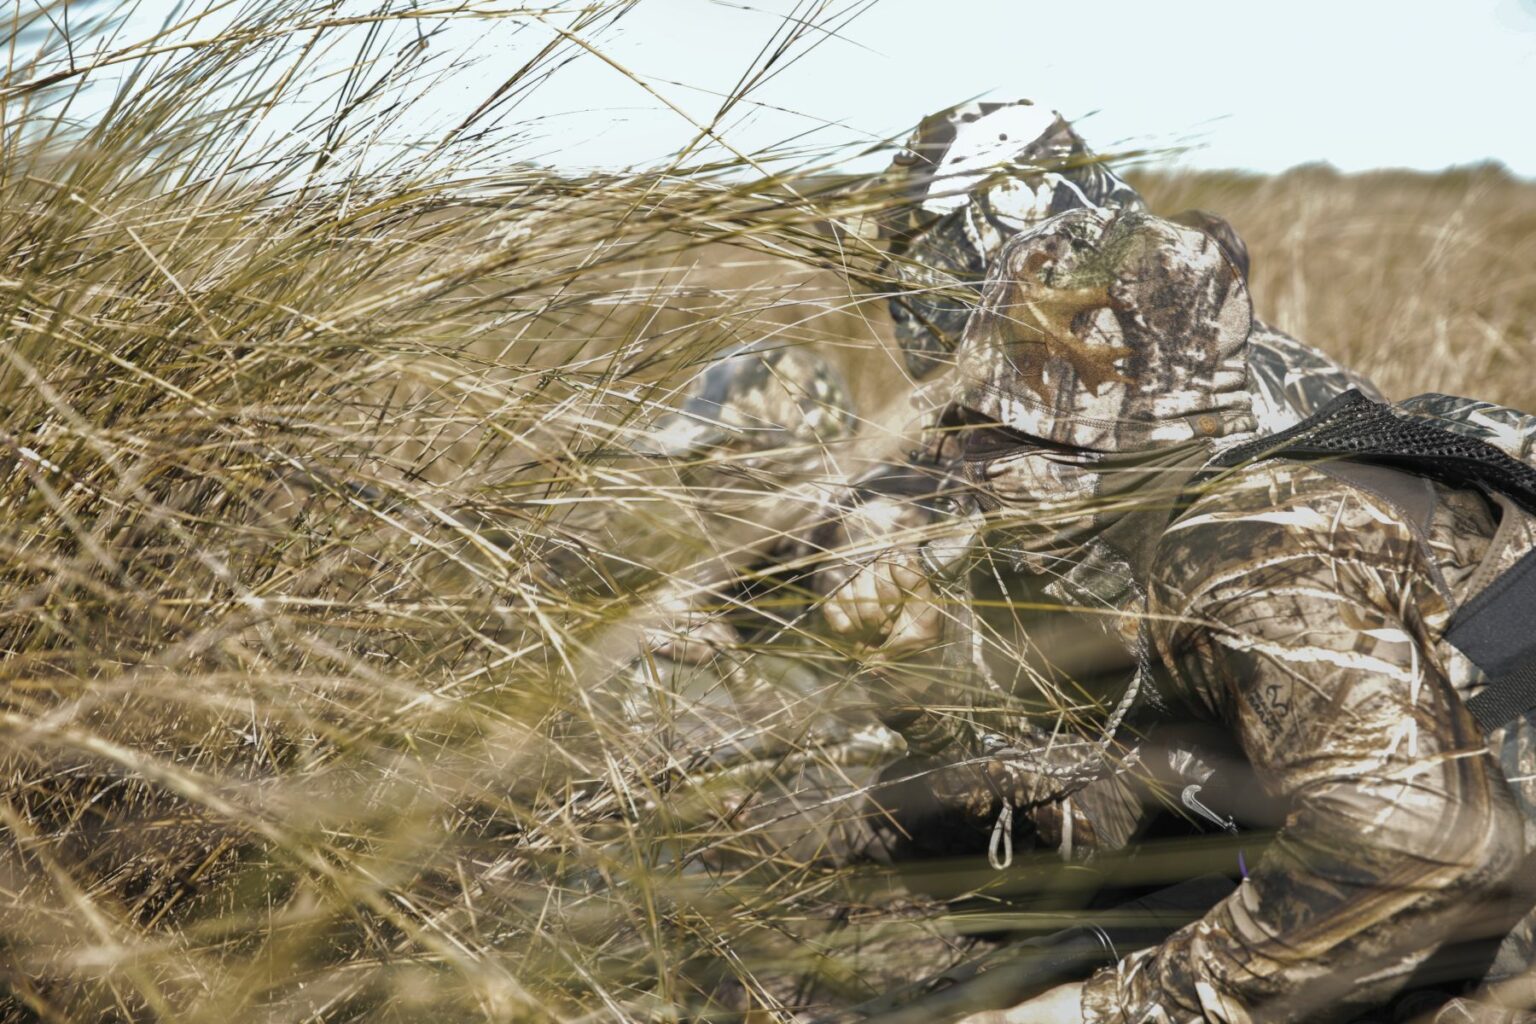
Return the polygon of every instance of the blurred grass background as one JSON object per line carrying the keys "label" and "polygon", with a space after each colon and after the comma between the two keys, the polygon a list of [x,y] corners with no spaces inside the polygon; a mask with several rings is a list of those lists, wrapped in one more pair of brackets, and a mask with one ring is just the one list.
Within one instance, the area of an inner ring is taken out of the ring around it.
{"label": "blurred grass background", "polygon": [[[516,147],[474,121],[382,160],[364,159],[432,79],[421,7],[284,0],[222,10],[216,29],[191,19],[143,41],[61,36],[62,4],[12,26],[38,52],[13,55],[0,96],[0,832],[0,1020],[784,1019],[797,999],[847,1006],[921,970],[917,949],[961,950],[966,927],[906,896],[883,868],[840,865],[825,844],[890,749],[860,732],[836,663],[824,679],[748,646],[732,671],[766,678],[770,700],[723,711],[707,742],[689,735],[667,680],[634,654],[637,630],[761,554],[788,514],[911,438],[910,387],[891,348],[877,251],[826,224],[858,218],[870,201],[825,185],[837,154],[793,174],[761,172],[770,154],[576,179],[518,161]],[[1154,210],[1202,207],[1227,216],[1252,246],[1259,313],[1375,377],[1394,397],[1434,388],[1536,407],[1530,361],[1536,336],[1536,186],[1487,167],[1435,176],[1389,173],[1343,177],[1312,167],[1276,177],[1137,171]],[[746,473],[724,503],[700,500],[675,469],[622,458],[640,431],[723,346],[765,337],[813,346],[840,368],[868,425],[788,498]],[[552,41],[509,85],[530,88],[624,3],[580,8],[454,7],[431,17],[511,21]],[[255,132],[264,114],[296,92],[321,98],[310,121],[275,141]],[[546,569],[560,557],[636,570],[625,585],[576,586]],[[121,73],[100,116],[75,116],[95,68]],[[313,61],[333,33],[357,30],[362,42],[339,70]],[[826,664],[799,621],[784,621],[803,663]],[[785,790],[804,783],[821,803],[806,817]],[[752,755],[713,765],[724,747]],[[817,732],[846,712],[850,729]]]}
{"label": "blurred grass background", "polygon": [[1212,172],[1159,173],[1147,170],[1130,175],[1155,211],[1167,213],[1198,206],[1224,215],[1247,241],[1254,258],[1252,290],[1258,315],[1373,377],[1388,395],[1398,400],[1427,390],[1476,396],[1530,410],[1536,407],[1536,279],[1530,269],[1536,246],[1536,185],[1491,164],[1431,174],[1388,170],[1344,176],[1325,166],[1303,166],[1274,177]]}

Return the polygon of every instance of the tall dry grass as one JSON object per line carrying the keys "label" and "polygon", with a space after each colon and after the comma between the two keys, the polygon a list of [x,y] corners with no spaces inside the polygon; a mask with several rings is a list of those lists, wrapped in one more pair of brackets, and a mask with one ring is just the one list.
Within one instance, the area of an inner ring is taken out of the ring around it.
{"label": "tall dry grass", "polygon": [[[567,56],[601,59],[589,37],[628,6],[377,5],[281,0],[189,18],[156,37],[95,47],[45,34],[38,54],[16,53],[0,88],[0,309],[0,943],[3,1020],[718,1019],[852,1005],[967,949],[969,932],[1059,923],[1059,908],[1008,909],[982,877],[984,915],[962,918],[910,896],[879,864],[845,864],[838,849],[892,743],[870,724],[839,653],[818,642],[801,592],[750,609],[721,679],[701,696],[635,642],[679,607],[740,602],[733,574],[757,562],[783,525],[904,440],[908,386],[889,347],[877,253],[856,235],[826,230],[882,201],[827,187],[819,165],[789,179],[742,155],[644,173],[568,178],[531,165],[483,119],[377,162],[364,159],[440,68],[419,39],[441,21],[494,19],[538,36],[542,50],[507,86],[528,88]],[[1357,361],[1397,393],[1428,385],[1518,399],[1530,317],[1528,186],[1487,174],[1437,179],[1147,179],[1156,206],[1205,206],[1228,214],[1256,248],[1259,299],[1283,326]],[[765,336],[823,350],[846,377],[868,421],[861,437],[799,475],[787,499],[771,470],[745,463],[679,468],[630,456],[636,434],[722,346]],[[274,141],[259,134],[260,119],[296,95],[326,98],[299,131]],[[763,56],[770,62],[804,44],[822,10],[810,4]],[[130,71],[100,117],[74,119],[98,79]],[[1072,891],[1060,875],[1024,866],[1004,887]],[[318,60],[337,36],[361,47],[339,70]]]}
{"label": "tall dry grass", "polygon": [[1226,216],[1253,250],[1253,297],[1260,316],[1372,376],[1389,396],[1401,399],[1427,390],[1476,396],[1536,411],[1536,215],[1536,186],[1491,164],[1433,174],[1391,170],[1345,175],[1326,167],[1304,166],[1271,178],[1214,172],[1132,174],[1153,208],[1166,213],[1199,206]]}
{"label": "tall dry grass", "polygon": [[[622,460],[635,432],[712,351],[775,320],[825,341],[821,312],[854,305],[848,284],[809,300],[793,275],[874,263],[855,240],[830,240],[816,225],[841,212],[741,159],[574,180],[522,163],[485,118],[377,161],[371,157],[436,69],[425,34],[446,19],[510,21],[542,44],[506,89],[528,88],[627,7],[353,5],[290,0],[197,13],[147,40],[47,37],[40,53],[16,55],[4,81],[0,218],[6,334],[0,342],[0,624],[4,790],[0,797],[0,975],[6,1020],[670,1017],[751,988],[770,957],[804,958],[781,926],[830,906],[826,880],[809,865],[788,883],[742,849],[738,886],[696,868],[711,847],[740,845],[737,804],[760,786],[761,758],[732,762],[703,783],[655,715],[648,731],[601,685],[659,586],[713,576],[763,540],[740,507],[716,513],[704,547],[673,468]],[[750,291],[695,278],[723,254],[777,270]],[[299,95],[317,111],[293,133],[264,136],[261,119]],[[320,61],[339,35],[359,49],[339,70]],[[639,532],[597,551],[615,512]],[[585,588],[548,572],[558,558],[595,578]],[[814,25],[789,23],[779,42],[790,52]],[[71,110],[106,96],[104,112],[78,122]],[[643,264],[673,268],[667,282],[636,272]],[[800,700],[791,727],[814,715]]]}

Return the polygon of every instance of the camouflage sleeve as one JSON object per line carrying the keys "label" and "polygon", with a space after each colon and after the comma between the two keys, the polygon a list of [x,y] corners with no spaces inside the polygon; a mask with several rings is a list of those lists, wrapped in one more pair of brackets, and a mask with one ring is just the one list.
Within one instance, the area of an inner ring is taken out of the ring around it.
{"label": "camouflage sleeve", "polygon": [[[1355,998],[1385,998],[1447,936],[1462,912],[1512,871],[1521,847],[1519,815],[1485,741],[1441,671],[1419,610],[1440,600],[1429,581],[1431,569],[1404,527],[1394,533],[1387,510],[1354,496],[1333,507],[1268,507],[1246,516],[1199,515],[1199,506],[1164,540],[1165,555],[1191,568],[1183,580],[1158,588],[1152,610],[1186,625],[1167,627],[1158,641],[1194,703],[1232,725],[1263,786],[1288,808],[1283,829],[1243,884],[1202,919],[1095,976],[1083,992],[1083,1016],[1090,1023],[1325,1020]],[[1375,519],[1375,530],[1356,530],[1370,542],[1338,541],[1362,517]]]}
{"label": "camouflage sleeve", "polygon": [[1536,465],[1536,416],[1490,402],[1436,393],[1428,393],[1412,397],[1397,404],[1397,409],[1417,417],[1427,419],[1442,429],[1465,434],[1490,443],[1517,460]]}
{"label": "camouflage sleeve", "polygon": [[1248,352],[1249,388],[1252,395],[1253,411],[1261,432],[1276,433],[1296,424],[1317,412],[1340,394],[1353,388],[1374,401],[1387,401],[1373,382],[1318,350],[1265,323],[1255,321],[1249,340]]}

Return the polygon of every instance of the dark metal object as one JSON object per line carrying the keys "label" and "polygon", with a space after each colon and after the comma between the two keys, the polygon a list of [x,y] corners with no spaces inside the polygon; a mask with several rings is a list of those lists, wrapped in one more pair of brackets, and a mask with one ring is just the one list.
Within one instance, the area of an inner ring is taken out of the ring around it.
{"label": "dark metal object", "polygon": [[978,972],[943,989],[918,998],[900,1009],[872,1014],[864,1024],[943,1024],[972,1013],[1009,1008],[1061,984],[1085,979],[1097,968],[1111,965],[1130,952],[1157,944],[1177,929],[1200,916],[1235,889],[1234,881],[1222,876],[1207,874],[1119,906],[1106,915],[1105,924],[1084,924],[1020,944],[1010,955],[983,964]]}
{"label": "dark metal object", "polygon": [[1457,612],[1445,637],[1488,675],[1488,687],[1466,702],[1469,711],[1486,730],[1493,730],[1536,708],[1536,637],[1531,628],[1536,619],[1536,550],[1532,550]]}

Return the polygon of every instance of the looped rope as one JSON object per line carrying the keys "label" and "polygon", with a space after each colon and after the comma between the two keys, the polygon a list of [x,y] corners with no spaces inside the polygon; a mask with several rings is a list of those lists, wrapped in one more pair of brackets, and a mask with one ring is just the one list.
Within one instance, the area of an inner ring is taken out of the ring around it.
{"label": "looped rope", "polygon": [[1005,799],[994,825],[988,847],[988,862],[994,870],[1002,871],[1011,866],[1013,855],[1012,827],[1014,810],[1011,801]]}

